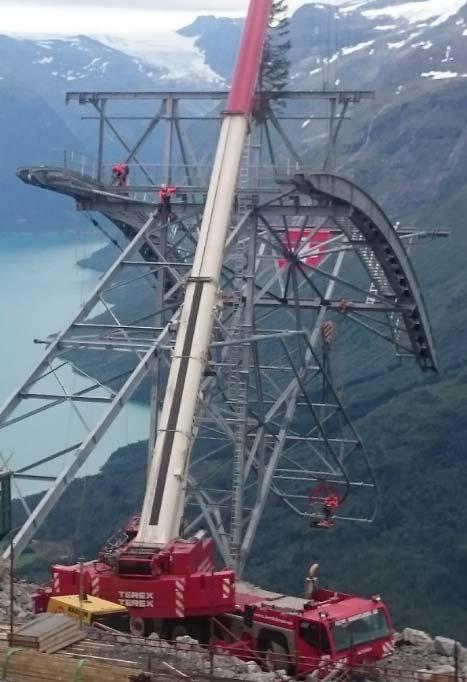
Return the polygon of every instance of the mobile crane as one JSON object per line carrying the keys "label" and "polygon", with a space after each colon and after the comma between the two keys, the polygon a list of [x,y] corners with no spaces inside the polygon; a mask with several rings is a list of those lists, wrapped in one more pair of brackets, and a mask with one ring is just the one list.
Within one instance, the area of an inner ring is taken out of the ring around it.
{"label": "mobile crane", "polygon": [[265,658],[268,653],[283,655],[296,673],[304,673],[326,662],[377,660],[390,652],[392,647],[392,629],[387,609],[378,597],[363,599],[317,587],[313,568],[304,599],[276,594],[237,582],[233,570],[215,570],[213,541],[202,530],[186,540],[179,537],[184,504],[185,482],[192,442],[193,425],[211,336],[215,309],[219,302],[219,279],[239,168],[254,101],[255,88],[272,4],[271,0],[251,0],[228,102],[222,125],[191,275],[188,281],[148,478],[141,517],[130,522],[121,542],[84,566],[84,575],[80,575],[80,566],[52,566],[52,586],[35,594],[35,611],[46,611],[50,597],[76,594],[81,579],[86,593],[128,608],[130,632],[142,637],[153,631],[168,639],[187,633],[206,643],[213,634],[209,621],[215,616],[214,638],[225,650],[239,656]]}

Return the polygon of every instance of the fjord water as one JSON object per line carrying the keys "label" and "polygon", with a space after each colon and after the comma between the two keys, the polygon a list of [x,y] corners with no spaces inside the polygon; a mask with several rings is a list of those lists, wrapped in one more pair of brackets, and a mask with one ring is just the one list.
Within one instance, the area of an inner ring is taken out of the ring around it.
{"label": "fjord water", "polygon": [[[52,233],[37,235],[26,234],[8,235],[0,232],[0,405],[4,404],[44,354],[45,346],[34,343],[34,339],[45,339],[48,335],[61,330],[70,322],[95,286],[99,277],[99,273],[79,267],[76,262],[90,254],[104,244],[93,233],[67,234]],[[11,456],[10,465],[14,464],[15,469],[51,452],[50,438],[52,430],[56,441],[69,442],[73,424],[68,420],[59,420],[51,409],[45,419],[24,421],[20,426],[0,430],[0,452],[5,461]],[[102,440],[79,473],[95,473],[117,447],[148,437],[148,409],[130,403],[124,409],[110,431]],[[63,464],[63,459],[51,466],[36,472],[56,476]],[[22,492],[37,490],[37,483],[21,483]],[[74,391],[79,384],[80,378],[73,374],[71,381]]]}

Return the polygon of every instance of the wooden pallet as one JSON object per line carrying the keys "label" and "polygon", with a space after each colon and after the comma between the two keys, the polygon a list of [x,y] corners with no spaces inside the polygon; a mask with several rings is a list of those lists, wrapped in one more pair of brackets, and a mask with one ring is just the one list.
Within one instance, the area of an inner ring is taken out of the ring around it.
{"label": "wooden pallet", "polygon": [[36,649],[41,652],[49,653],[53,653],[85,638],[86,634],[84,630],[80,629],[80,623],[64,615],[52,614],[42,614],[19,628],[8,639],[10,645],[19,647]]}
{"label": "wooden pallet", "polygon": [[137,677],[142,671],[140,666],[127,662],[123,665],[116,662],[94,660],[87,658],[75,658],[48,654],[39,652],[32,649],[26,650],[15,647],[0,650],[0,679],[7,680],[11,682],[126,682]]}

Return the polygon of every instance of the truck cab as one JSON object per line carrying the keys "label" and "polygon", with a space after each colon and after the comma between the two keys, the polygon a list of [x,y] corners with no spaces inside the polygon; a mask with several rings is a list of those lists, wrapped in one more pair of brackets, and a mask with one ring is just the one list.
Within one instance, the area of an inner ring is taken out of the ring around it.
{"label": "truck cab", "polygon": [[237,587],[237,609],[224,620],[227,629],[231,632],[231,639],[224,637],[223,648],[240,657],[248,659],[254,657],[266,669],[285,669],[290,673],[304,675],[321,668],[324,674],[337,664],[354,665],[379,661],[393,651],[393,629],[387,609],[379,597],[367,599],[319,588],[314,590],[311,598],[306,599],[275,593],[241,582]]}
{"label": "truck cab", "polygon": [[306,607],[302,617],[297,620],[296,641],[296,655],[299,671],[304,673],[308,661],[311,669],[316,668],[316,659],[334,663],[339,662],[352,665],[357,665],[380,660],[393,652],[393,629],[387,609],[378,597],[368,599],[333,593],[333,596],[324,601]]}

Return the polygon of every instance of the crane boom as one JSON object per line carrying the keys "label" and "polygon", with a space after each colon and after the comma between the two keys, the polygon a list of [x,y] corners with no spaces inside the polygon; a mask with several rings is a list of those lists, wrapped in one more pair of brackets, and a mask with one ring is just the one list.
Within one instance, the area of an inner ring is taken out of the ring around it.
{"label": "crane boom", "polygon": [[192,442],[193,427],[202,379],[210,342],[215,311],[218,301],[219,280],[238,173],[254,100],[254,95],[271,8],[273,0],[251,0],[235,68],[231,91],[221,129],[191,276],[188,281],[173,354],[164,401],[149,473],[141,518],[136,543],[152,546],[162,546],[178,537],[184,504],[184,489]]}

